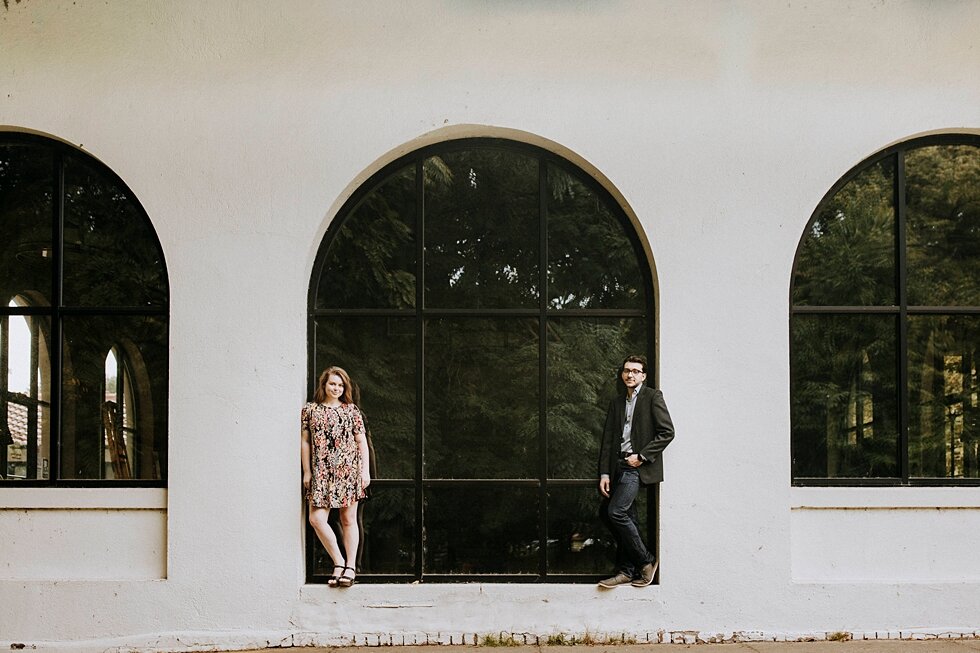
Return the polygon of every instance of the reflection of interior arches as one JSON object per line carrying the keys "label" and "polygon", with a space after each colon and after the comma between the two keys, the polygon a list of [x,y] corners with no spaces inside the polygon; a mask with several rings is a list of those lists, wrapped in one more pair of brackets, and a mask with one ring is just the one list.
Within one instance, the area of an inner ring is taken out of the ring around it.
{"label": "reflection of interior arches", "polygon": [[[169,283],[162,247],[147,213],[120,177],[90,155],[59,140],[42,135],[0,132],[0,184],[4,200],[0,204],[0,317],[7,340],[10,324],[31,323],[35,345],[5,343],[2,371],[9,371],[12,356],[25,358],[36,348],[32,374],[38,375],[36,392],[23,392],[38,402],[37,421],[44,438],[38,446],[0,447],[0,456],[24,458],[15,478],[56,481],[120,480],[127,475],[124,465],[115,470],[107,456],[104,412],[107,352],[114,349],[124,371],[122,381],[132,404],[119,415],[130,478],[141,485],[165,485],[167,448],[167,426]],[[21,404],[8,402],[10,392],[4,391],[5,406],[15,406],[1,415],[0,439],[14,441],[8,422],[17,421],[18,439],[26,441],[27,418],[20,419]],[[0,461],[0,474],[10,476],[5,459]],[[110,426],[119,421],[110,415]]]}
{"label": "reflection of interior arches", "polygon": [[[150,476],[156,475],[158,463],[153,454],[154,423],[152,418],[153,404],[147,368],[138,348],[128,338],[120,341],[107,352],[103,408],[103,441],[106,448],[104,477],[119,479],[141,478],[143,470],[153,470]],[[110,381],[114,376],[114,384],[110,385]]]}
{"label": "reflection of interior arches", "polygon": [[[0,427],[0,478],[47,479],[49,471],[47,462],[50,458],[50,372],[49,355],[50,331],[46,320],[35,316],[14,314],[0,316],[0,414],[4,418]],[[19,295],[9,299],[6,305],[10,308],[19,309],[29,308],[31,304],[29,297]]]}

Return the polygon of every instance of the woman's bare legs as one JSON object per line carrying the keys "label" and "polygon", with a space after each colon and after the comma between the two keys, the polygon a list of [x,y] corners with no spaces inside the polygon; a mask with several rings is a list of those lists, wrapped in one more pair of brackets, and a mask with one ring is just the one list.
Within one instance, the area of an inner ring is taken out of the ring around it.
{"label": "woman's bare legs", "polygon": [[339,508],[339,512],[344,548],[347,555],[347,568],[341,577],[346,578],[352,581],[355,576],[354,566],[356,565],[357,552],[359,543],[359,530],[357,520],[357,510],[358,504],[356,502],[349,506]]}
{"label": "woman's bare legs", "polygon": [[325,549],[336,567],[342,568],[347,564],[342,554],[335,534],[329,523],[329,508],[321,508],[310,506],[309,515],[309,521]]}

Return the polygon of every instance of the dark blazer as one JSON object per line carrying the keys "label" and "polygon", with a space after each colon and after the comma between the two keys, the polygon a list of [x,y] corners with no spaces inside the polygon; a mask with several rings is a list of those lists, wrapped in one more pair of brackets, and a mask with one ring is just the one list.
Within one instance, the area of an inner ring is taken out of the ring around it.
{"label": "dark blazer", "polygon": [[[633,414],[633,424],[631,432],[632,451],[641,455],[646,460],[638,469],[641,482],[645,484],[660,482],[664,479],[662,457],[662,453],[674,437],[674,429],[661,391],[643,384],[637,396]],[[599,474],[608,474],[612,479],[619,464],[620,445],[625,419],[625,393],[621,393],[611,401],[608,409],[600,447]]]}

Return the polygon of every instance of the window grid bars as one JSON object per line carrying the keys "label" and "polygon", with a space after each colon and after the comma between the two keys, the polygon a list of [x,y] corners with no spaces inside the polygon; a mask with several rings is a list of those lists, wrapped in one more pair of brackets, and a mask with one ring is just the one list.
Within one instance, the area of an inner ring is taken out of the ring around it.
{"label": "window grid bars", "polygon": [[[308,332],[308,373],[312,390],[317,378],[315,323],[317,317],[370,316],[414,317],[416,325],[416,424],[415,479],[372,479],[372,485],[379,487],[405,487],[413,482],[415,488],[414,575],[361,573],[357,577],[367,582],[385,582],[390,578],[435,582],[471,582],[491,577],[494,581],[580,582],[597,580],[594,574],[549,574],[547,568],[547,547],[541,547],[538,574],[433,574],[425,572],[424,489],[436,486],[494,486],[537,485],[539,489],[539,540],[546,543],[548,526],[547,502],[549,485],[561,486],[594,487],[596,479],[549,479],[548,475],[547,392],[547,326],[549,317],[629,317],[646,318],[646,354],[649,365],[655,371],[655,309],[651,274],[645,254],[639,246],[634,228],[620,211],[615,212],[617,220],[628,236],[641,269],[644,294],[648,303],[645,309],[554,309],[548,307],[547,278],[548,261],[547,248],[547,168],[549,163],[567,169],[568,163],[538,148],[508,142],[502,149],[528,149],[538,158],[539,182],[539,304],[537,309],[430,309],[424,306],[425,270],[425,224],[424,161],[435,153],[459,147],[460,142],[450,142],[450,147],[432,146],[414,152],[416,205],[416,292],[414,309],[315,309],[318,289],[326,264],[326,252],[342,222],[352,214],[351,210],[373,186],[370,180],[360,187],[366,191],[355,193],[341,210],[321,244],[309,293]],[[428,319],[453,316],[474,317],[531,317],[539,320],[539,479],[429,479],[424,477],[424,391],[425,329]],[[326,576],[314,574],[316,535],[307,523],[307,582],[325,582]],[[651,492],[647,504],[648,519],[647,540],[656,551],[657,545],[658,512],[656,508],[656,492]],[[403,158],[380,170],[373,178],[381,179],[406,164]],[[592,191],[607,192],[590,176],[582,177]],[[495,139],[463,139],[484,146]]]}
{"label": "window grid bars", "polygon": [[[167,487],[167,479],[134,479],[130,480],[62,478],[62,460],[63,424],[61,404],[63,396],[64,320],[65,316],[140,316],[147,315],[169,317],[169,300],[162,306],[115,306],[109,307],[65,306],[63,301],[64,285],[64,249],[66,180],[65,175],[67,145],[58,144],[26,134],[4,134],[5,141],[12,143],[38,144],[51,150],[52,190],[51,215],[52,219],[51,302],[49,306],[0,306],[0,316],[15,316],[47,317],[50,321],[49,375],[49,402],[43,402],[49,409],[49,479],[38,479],[36,463],[38,455],[36,437],[28,437],[28,478],[20,480],[0,480],[0,487],[94,487],[117,488],[143,487],[150,488]],[[32,393],[36,385],[35,339],[33,333],[41,327],[32,325],[32,372],[31,377]],[[110,169],[102,167],[101,172],[126,187]]]}
{"label": "window grid bars", "polygon": [[[897,289],[896,305],[876,306],[845,305],[829,306],[795,305],[792,296],[794,284],[790,284],[790,322],[794,316],[812,314],[839,315],[889,314],[897,316],[896,333],[898,340],[896,351],[896,366],[898,389],[898,437],[900,477],[816,477],[796,476],[791,468],[790,473],[792,486],[837,487],[893,487],[980,486],[980,478],[911,477],[909,449],[910,440],[908,338],[908,316],[913,315],[980,315],[980,306],[910,306],[907,302],[907,281],[908,277],[906,176],[905,155],[907,150],[919,147],[942,145],[980,144],[978,138],[959,134],[946,134],[909,141],[892,147],[853,167],[831,188],[814,212],[814,217],[819,216],[821,208],[828,199],[832,198],[862,170],[892,157],[895,161],[894,200],[896,265],[895,278]],[[805,235],[798,245],[792,273],[794,283],[801,257]],[[790,378],[793,378],[794,357],[792,337],[790,343]]]}

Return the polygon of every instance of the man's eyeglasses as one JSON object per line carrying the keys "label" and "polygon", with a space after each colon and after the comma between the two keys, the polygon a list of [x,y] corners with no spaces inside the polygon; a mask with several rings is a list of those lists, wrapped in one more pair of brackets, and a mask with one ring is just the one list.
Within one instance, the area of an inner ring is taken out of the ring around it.
{"label": "man's eyeglasses", "polygon": [[625,376],[636,376],[641,375],[646,373],[643,370],[633,369],[624,369],[622,373],[624,377]]}

